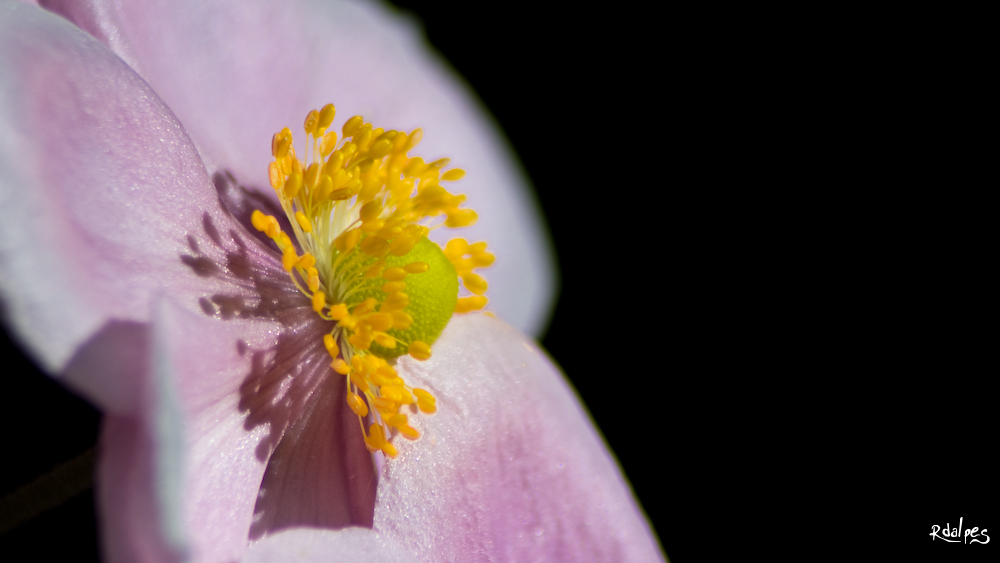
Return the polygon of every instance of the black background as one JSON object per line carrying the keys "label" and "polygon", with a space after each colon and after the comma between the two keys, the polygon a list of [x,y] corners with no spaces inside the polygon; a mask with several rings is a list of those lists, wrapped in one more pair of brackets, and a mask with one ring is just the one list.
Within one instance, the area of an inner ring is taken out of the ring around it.
{"label": "black background", "polygon": [[[977,169],[991,157],[974,139],[981,121],[976,94],[985,90],[968,54],[983,51],[974,32],[955,39],[941,22],[916,26],[867,14],[798,18],[794,27],[760,10],[653,13],[627,5],[546,10],[533,3],[506,3],[485,7],[399,0],[396,4],[423,19],[429,40],[470,83],[509,137],[535,186],[557,251],[563,286],[543,345],[564,369],[617,457],[672,562],[792,556],[811,560],[833,552],[856,558],[906,555],[915,560],[984,560],[997,548],[928,542],[931,524],[996,527],[996,493],[994,364],[985,353],[995,347],[995,284],[989,273],[997,234],[981,195],[996,188]],[[99,415],[46,378],[15,375],[1,423],[10,430],[2,484],[4,493],[95,442]],[[89,493],[0,539],[0,554],[27,544],[32,550],[97,549]],[[75,420],[71,427],[50,428],[48,420]]]}

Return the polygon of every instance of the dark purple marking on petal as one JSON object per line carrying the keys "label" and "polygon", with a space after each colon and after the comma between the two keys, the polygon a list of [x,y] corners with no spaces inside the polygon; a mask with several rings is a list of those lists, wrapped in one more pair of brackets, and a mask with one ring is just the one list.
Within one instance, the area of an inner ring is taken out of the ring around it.
{"label": "dark purple marking on petal", "polygon": [[[286,527],[305,526],[335,529],[350,526],[373,526],[377,474],[370,455],[365,447],[357,418],[346,404],[346,380],[329,367],[330,359],[321,339],[333,329],[333,323],[320,319],[311,308],[311,301],[296,288],[282,267],[275,249],[240,226],[221,234],[207,213],[203,221],[204,236],[194,240],[211,241],[223,255],[190,245],[193,254],[179,256],[197,275],[218,278],[239,291],[211,294],[198,300],[204,314],[224,320],[260,318],[277,321],[283,329],[273,347],[260,350],[241,342],[240,355],[250,354],[250,370],[240,386],[239,411],[245,414],[244,427],[248,432],[261,427],[267,429],[254,454],[268,465],[258,494],[250,536],[253,540]],[[248,223],[252,208],[240,207],[253,200],[252,192],[216,174],[216,187],[226,183],[225,189],[220,188],[220,199],[227,208],[242,214]]]}
{"label": "dark purple marking on petal", "polygon": [[[276,245],[263,233],[258,231],[252,226],[251,217],[254,210],[259,210],[267,215],[275,216],[283,232],[292,233],[292,227],[281,207],[275,202],[273,197],[269,197],[256,188],[243,186],[237,180],[232,173],[227,171],[214,173],[212,179],[223,207],[253,236],[264,243],[267,247],[277,251]],[[297,242],[293,239],[293,243],[298,247]]]}

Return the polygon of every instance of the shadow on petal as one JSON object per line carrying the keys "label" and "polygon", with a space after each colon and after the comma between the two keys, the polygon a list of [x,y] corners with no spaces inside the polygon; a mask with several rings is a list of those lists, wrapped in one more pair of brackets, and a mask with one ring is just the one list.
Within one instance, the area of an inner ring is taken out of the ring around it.
{"label": "shadow on petal", "polygon": [[[232,320],[265,319],[279,323],[281,330],[272,346],[259,350],[242,341],[237,344],[240,356],[250,355],[250,370],[240,385],[238,406],[248,432],[261,427],[268,429],[254,451],[258,459],[268,464],[258,494],[250,536],[254,540],[277,530],[298,526],[338,529],[348,526],[372,526],[377,478],[371,455],[366,451],[356,417],[346,404],[346,381],[329,367],[330,358],[323,344],[323,335],[332,331],[333,323],[320,319],[311,308],[311,303],[290,280],[275,251],[249,231],[237,228],[221,234],[207,213],[202,224],[207,238],[223,252],[222,264],[210,257],[219,254],[200,248],[194,237],[188,237],[190,252],[178,258],[199,277],[216,278],[238,291],[201,296],[197,305],[205,315],[225,321]],[[264,197],[234,183],[230,175],[216,174],[216,186],[225,207],[246,218]]]}

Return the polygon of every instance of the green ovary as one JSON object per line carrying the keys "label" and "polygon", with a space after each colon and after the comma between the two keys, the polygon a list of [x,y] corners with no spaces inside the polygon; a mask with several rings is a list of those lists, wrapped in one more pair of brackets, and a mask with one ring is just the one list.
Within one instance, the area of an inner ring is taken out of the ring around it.
{"label": "green ovary", "polygon": [[[410,274],[403,280],[406,286],[405,292],[409,298],[409,304],[402,310],[414,318],[411,326],[405,330],[390,329],[386,332],[401,342],[393,349],[385,348],[373,342],[369,350],[377,356],[387,359],[394,358],[406,353],[408,349],[407,343],[419,341],[432,345],[449,321],[456,308],[459,284],[456,270],[437,244],[423,237],[408,254],[384,257],[386,268],[402,267],[415,262],[424,262],[430,267],[426,272]],[[385,300],[387,295],[378,288],[358,292],[345,301],[350,308],[368,298],[374,298],[381,303]],[[365,268],[377,260],[373,258],[364,264]]]}

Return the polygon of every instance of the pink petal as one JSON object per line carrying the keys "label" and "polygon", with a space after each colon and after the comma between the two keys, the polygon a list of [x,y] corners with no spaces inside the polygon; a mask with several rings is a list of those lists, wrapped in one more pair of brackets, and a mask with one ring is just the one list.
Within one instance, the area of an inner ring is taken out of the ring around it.
{"label": "pink petal", "polygon": [[469,195],[469,205],[481,214],[478,225],[459,231],[434,231],[439,242],[455,236],[488,241],[499,259],[489,271],[491,308],[510,324],[536,335],[547,323],[555,282],[554,262],[547,236],[520,165],[477,99],[447,65],[428,50],[420,29],[392,9],[369,3],[307,1],[255,3],[252,10],[240,1],[211,2],[168,0],[118,3],[51,1],[41,2],[97,36],[137,70],[169,105],[189,131],[211,172],[230,170],[240,183],[270,193],[266,175],[272,134],[287,126],[299,132],[307,111],[333,101],[339,110],[335,125],[358,113],[379,126],[409,130],[421,126],[426,134],[418,152],[428,160],[446,156],[469,173],[454,189]]}
{"label": "pink petal", "polygon": [[215,275],[227,255],[214,240],[237,226],[219,206],[218,196],[191,141],[171,112],[141,78],[102,44],[63,19],[32,6],[6,2],[0,9],[0,69],[5,85],[0,91],[0,286],[8,320],[19,338],[51,373],[65,372],[65,380],[107,412],[132,416],[140,402],[136,383],[144,367],[141,333],[130,339],[114,336],[149,321],[151,295],[166,292],[190,310],[201,313],[200,300],[223,292],[241,299],[254,299],[252,288],[234,286],[231,279]]}
{"label": "pink petal", "polygon": [[351,528],[335,531],[299,528],[272,535],[254,545],[243,560],[244,563],[418,563],[416,559],[403,547],[384,535],[365,528]]}
{"label": "pink petal", "polygon": [[607,561],[638,562],[663,561],[658,545],[617,466],[561,374],[533,344],[515,330],[482,314],[454,318],[434,347],[432,359],[421,363],[405,357],[399,361],[400,374],[410,386],[425,388],[437,397],[438,413],[410,417],[423,436],[414,442],[396,438],[399,457],[388,462],[379,485],[374,529],[412,549],[419,560],[428,562]]}
{"label": "pink petal", "polygon": [[[138,438],[107,443],[106,475],[140,475],[125,493],[117,489],[109,476],[102,491],[113,491],[102,497],[102,516],[112,523],[105,542],[112,550],[129,548],[142,538],[152,537],[146,543],[170,543],[135,523],[136,506],[158,508],[140,516],[149,522],[172,521],[181,532],[174,543],[189,550],[196,561],[229,561],[241,558],[250,540],[292,526],[335,528],[356,525],[371,525],[377,479],[353,414],[346,408],[344,378],[333,373],[321,338],[330,325],[320,321],[280,268],[263,256],[247,263],[254,271],[246,274],[238,256],[252,247],[222,239],[231,250],[226,267],[256,288],[260,299],[245,309],[232,311],[233,318],[258,316],[278,319],[284,329],[272,332],[270,322],[244,323],[219,320],[202,312],[193,313],[165,298],[158,307],[150,346],[154,377],[146,380],[169,382],[145,393],[146,403],[139,416],[122,421],[110,416],[108,425],[113,431]],[[181,446],[164,449],[156,439],[158,429],[165,424],[181,428]],[[162,487],[165,466],[175,482],[177,487]],[[116,560],[128,561],[143,553],[135,549]]]}

